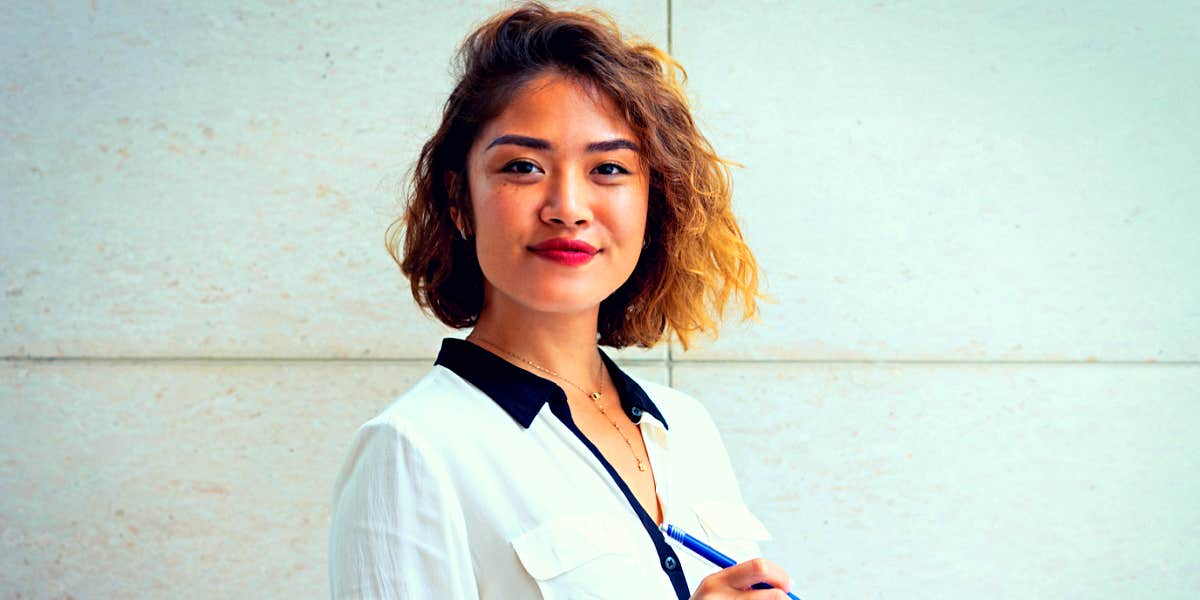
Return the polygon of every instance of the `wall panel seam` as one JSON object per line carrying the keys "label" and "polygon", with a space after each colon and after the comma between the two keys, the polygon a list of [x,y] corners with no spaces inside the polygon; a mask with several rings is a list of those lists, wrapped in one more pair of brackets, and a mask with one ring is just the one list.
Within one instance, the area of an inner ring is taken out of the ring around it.
{"label": "wall panel seam", "polygon": [[[772,359],[751,360],[747,359],[674,359],[669,354],[667,359],[616,358],[619,364],[645,366],[662,364],[670,370],[678,366],[809,365],[888,365],[911,366],[1133,366],[1194,367],[1200,366],[1200,361],[1124,361],[1080,360],[1076,361],[1004,360],[987,361],[979,360],[908,360],[898,359],[876,360]],[[83,362],[170,363],[200,362],[219,363],[370,363],[393,364],[431,365],[436,357],[404,358],[272,357],[248,357],[188,356],[166,357],[103,356],[20,357],[2,357],[5,363],[60,363]]]}
{"label": "wall panel seam", "polygon": [[673,15],[673,0],[666,0],[667,24],[666,38],[667,42],[667,53],[672,56],[674,56],[673,49],[673,25],[672,21]]}

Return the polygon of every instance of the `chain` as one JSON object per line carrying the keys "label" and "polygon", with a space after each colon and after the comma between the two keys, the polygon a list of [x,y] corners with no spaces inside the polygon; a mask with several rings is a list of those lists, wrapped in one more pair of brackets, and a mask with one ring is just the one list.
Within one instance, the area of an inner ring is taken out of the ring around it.
{"label": "chain", "polygon": [[635,459],[639,471],[646,471],[647,467],[634,449],[631,441],[621,429],[616,421],[609,415],[604,407],[600,405],[600,400],[603,396],[604,388],[604,365],[602,360],[598,377],[600,382],[598,391],[589,392],[575,382],[548,368],[542,366],[526,358],[505,349],[490,341],[472,333],[467,339],[480,342],[493,349],[509,357],[524,363],[535,369],[567,383],[589,398],[602,415],[607,419],[624,441]]}

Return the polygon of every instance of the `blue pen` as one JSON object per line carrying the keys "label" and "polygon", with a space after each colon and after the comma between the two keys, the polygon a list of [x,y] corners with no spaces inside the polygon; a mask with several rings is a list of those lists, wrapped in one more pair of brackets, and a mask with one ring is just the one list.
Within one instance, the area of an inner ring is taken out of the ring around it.
{"label": "blue pen", "polygon": [[[680,528],[665,523],[659,527],[666,536],[677,541],[696,554],[722,569],[735,565],[736,561],[701,541],[688,534]],[[762,582],[751,587],[758,589],[771,589],[774,587]],[[795,595],[788,591],[787,595],[794,600],[801,600]]]}

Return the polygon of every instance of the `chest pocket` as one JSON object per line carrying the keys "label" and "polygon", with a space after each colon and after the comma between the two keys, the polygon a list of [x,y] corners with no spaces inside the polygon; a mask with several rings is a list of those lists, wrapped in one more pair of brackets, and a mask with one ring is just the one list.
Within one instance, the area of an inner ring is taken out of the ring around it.
{"label": "chest pocket", "polygon": [[637,597],[624,592],[625,582],[635,582],[637,577],[629,577],[639,569],[634,550],[640,541],[627,523],[603,513],[561,516],[513,538],[511,544],[528,574],[535,579],[543,597],[549,600],[564,598],[579,599],[594,598]]}
{"label": "chest pocket", "polygon": [[764,524],[741,503],[721,501],[711,501],[695,504],[693,509],[704,532],[712,545],[739,562],[761,556],[761,550],[758,543],[771,540],[771,536]]}

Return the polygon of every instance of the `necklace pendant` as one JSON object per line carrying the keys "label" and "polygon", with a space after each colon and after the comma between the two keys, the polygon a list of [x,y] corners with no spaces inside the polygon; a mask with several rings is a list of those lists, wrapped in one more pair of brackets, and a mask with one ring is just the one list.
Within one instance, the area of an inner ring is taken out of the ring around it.
{"label": "necklace pendant", "polygon": [[599,392],[592,392],[591,395],[591,399],[594,401],[598,401],[601,397],[602,394]]}
{"label": "necklace pendant", "polygon": [[646,465],[639,459],[638,458],[637,463],[639,471],[645,472],[647,469]]}

